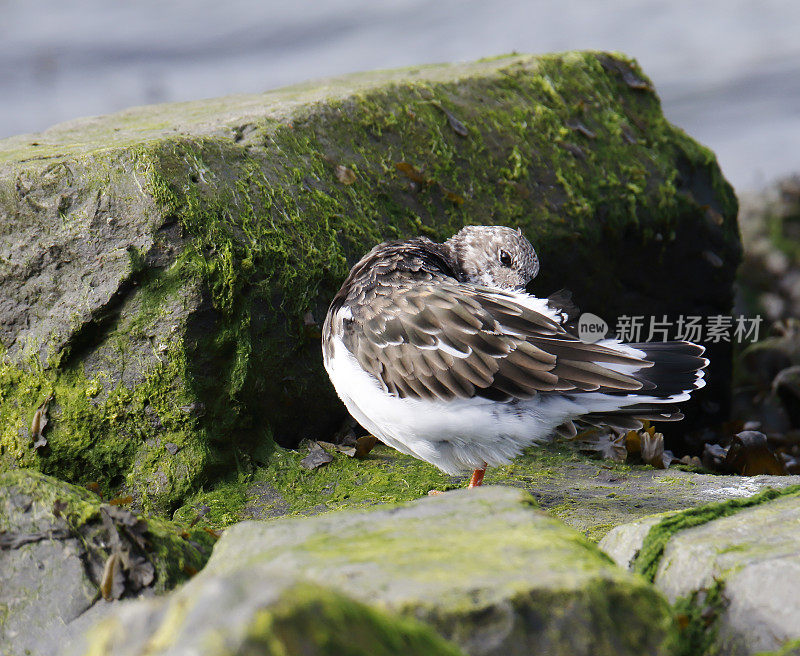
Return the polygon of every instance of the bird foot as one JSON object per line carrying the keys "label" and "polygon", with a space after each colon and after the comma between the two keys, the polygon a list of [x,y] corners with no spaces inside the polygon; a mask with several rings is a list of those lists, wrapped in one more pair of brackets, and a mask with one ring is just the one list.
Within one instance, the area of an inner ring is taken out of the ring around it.
{"label": "bird foot", "polygon": [[486,468],[474,470],[473,474],[468,485],[468,489],[474,488],[482,485],[486,469]]}

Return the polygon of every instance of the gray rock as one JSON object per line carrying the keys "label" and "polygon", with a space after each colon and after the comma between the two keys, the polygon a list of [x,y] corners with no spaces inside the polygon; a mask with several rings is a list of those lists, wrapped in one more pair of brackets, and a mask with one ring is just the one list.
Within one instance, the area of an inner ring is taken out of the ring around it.
{"label": "gray rock", "polygon": [[138,596],[166,590],[187,577],[185,569],[201,567],[211,550],[211,537],[198,530],[182,538],[180,529],[162,520],[145,522],[127,510],[103,503],[95,494],[35,472],[15,471],[0,474],[0,652],[5,656],[61,654],[65,642],[72,636],[77,635],[113,609],[114,605],[104,600],[100,590],[104,567],[113,552],[128,564],[119,566],[116,577],[117,595]]}
{"label": "gray rock", "polygon": [[0,570],[3,574],[0,589],[0,642],[3,646],[3,653],[12,655],[37,654],[58,654],[59,648],[66,636],[88,623],[77,621],[96,605],[99,617],[109,606],[99,599],[98,585],[88,574],[82,560],[85,550],[78,539],[44,539],[18,547],[0,551]]}
{"label": "gray rock", "polygon": [[[164,602],[122,608],[98,630],[121,636],[115,645],[136,634],[135,644],[144,644],[155,636],[164,641],[160,654],[178,653],[185,636],[190,646],[213,634],[219,643],[237,654],[242,626],[253,622],[253,615],[289,582],[311,582],[386,611],[423,621],[471,655],[518,655],[534,653],[581,656],[662,654],[671,616],[665,600],[647,583],[614,566],[593,544],[555,519],[534,508],[526,492],[492,486],[483,489],[454,491],[401,506],[342,512],[310,518],[238,523],[225,531],[205,569]],[[222,599],[233,600],[230,616],[216,617],[213,609],[226,607]],[[114,649],[109,654],[138,654],[142,651]],[[209,648],[208,654],[224,653]],[[199,627],[197,636],[189,629]]]}
{"label": "gray rock", "polygon": [[299,581],[259,566],[224,574],[203,576],[201,585],[187,586],[169,597],[119,604],[110,616],[72,643],[68,652],[73,656],[248,656],[259,654],[322,656],[345,654],[356,656],[459,656],[463,653],[420,622],[393,616],[324,587]]}
{"label": "gray rock", "polygon": [[[797,546],[800,541],[800,496],[792,494],[675,533],[667,542],[655,573],[654,583],[671,601],[690,600],[692,604],[708,604],[706,615],[718,654],[741,656],[777,649],[794,640],[800,639],[800,553]],[[599,544],[621,565],[631,565],[649,530],[663,519],[662,515],[614,528]]]}
{"label": "gray rock", "polygon": [[667,512],[692,508],[704,504],[749,497],[767,488],[780,488],[800,484],[800,476],[744,476],[702,474],[673,468],[662,470],[637,465],[617,464],[571,455],[568,449],[554,447],[531,450],[528,456],[508,467],[488,472],[488,482],[522,487],[531,492],[542,507],[595,540],[599,540],[613,527],[627,524],[634,519]]}
{"label": "gray rock", "polygon": [[625,569],[633,570],[636,558],[645,539],[651,528],[673,513],[668,512],[654,515],[649,515],[632,522],[626,523],[611,529],[600,541],[598,546],[607,554],[621,567]]}
{"label": "gray rock", "polygon": [[718,632],[717,643],[722,653],[739,656],[777,649],[790,640],[800,640],[800,496],[791,496],[739,512],[704,525],[679,532],[667,543],[654,582],[672,601],[721,584],[722,606],[717,626]]}

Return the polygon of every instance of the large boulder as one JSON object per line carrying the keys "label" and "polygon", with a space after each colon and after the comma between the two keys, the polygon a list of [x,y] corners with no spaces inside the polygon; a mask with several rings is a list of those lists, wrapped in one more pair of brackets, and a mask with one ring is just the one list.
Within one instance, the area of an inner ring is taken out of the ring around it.
{"label": "large boulder", "polygon": [[692,653],[718,653],[733,656],[745,656],[785,648],[785,654],[795,654],[800,641],[800,557],[796,548],[800,537],[800,486],[796,485],[781,491],[769,490],[752,497],[699,507],[692,510],[646,518],[613,529],[601,542],[601,546],[621,565],[641,572],[659,588],[677,608],[685,628],[685,643]]}
{"label": "large boulder", "polygon": [[5,656],[61,654],[65,641],[81,631],[114,607],[110,600],[164,592],[202,568],[210,554],[214,538],[203,530],[186,530],[160,519],[142,519],[123,507],[130,499],[116,499],[106,504],[94,493],[54,479],[37,472],[16,471],[0,473],[0,649]]}
{"label": "large boulder", "polygon": [[71,656],[183,656],[187,654],[207,656],[397,656],[463,656],[463,652],[437,635],[433,629],[413,620],[390,615],[328,588],[269,573],[269,579],[261,579],[258,570],[241,569],[231,575],[205,576],[201,585],[188,587],[169,597],[124,604],[70,646]]}
{"label": "large boulder", "polygon": [[[342,512],[310,518],[240,523],[225,531],[205,569],[165,601],[122,607],[82,641],[76,653],[133,654],[191,653],[194,645],[204,645],[203,654],[253,653],[241,649],[242,637],[261,625],[261,639],[267,642],[275,598],[294,585],[321,586],[386,612],[426,623],[469,654],[514,656],[533,653],[576,656],[665,654],[673,623],[668,604],[649,584],[619,568],[581,535],[533,507],[531,496],[521,491],[496,486],[482,489],[454,491],[401,506]],[[327,613],[320,613],[320,635],[328,634]],[[222,620],[217,609],[230,608]]]}
{"label": "large boulder", "polygon": [[[520,226],[540,251],[543,269],[534,291],[546,295],[565,286],[573,291],[578,305],[613,322],[616,315],[726,314],[731,306],[731,283],[740,256],[735,198],[710,152],[665,120],[652,85],[634,62],[620,55],[573,51],[562,55],[504,57],[462,65],[443,65],[357,75],[259,95],[138,108],[110,116],[73,121],[42,133],[0,140],[0,461],[4,467],[23,466],[134,496],[137,507],[167,514],[200,487],[268,460],[275,440],[285,445],[328,434],[345,414],[322,370],[318,335],[326,307],[353,261],[380,240],[424,234],[441,240],[469,222]],[[727,405],[729,344],[714,345],[705,410],[713,422]],[[32,421],[38,409],[46,412],[50,423],[42,435]]]}

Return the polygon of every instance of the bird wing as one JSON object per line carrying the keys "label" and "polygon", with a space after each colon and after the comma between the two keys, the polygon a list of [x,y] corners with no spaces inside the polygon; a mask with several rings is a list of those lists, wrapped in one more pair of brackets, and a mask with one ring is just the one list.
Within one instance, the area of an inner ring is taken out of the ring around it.
{"label": "bird wing", "polygon": [[361,305],[343,327],[343,341],[362,368],[377,378],[388,392],[401,398],[444,399],[484,397],[500,401],[531,398],[540,393],[574,391],[628,392],[642,388],[642,382],[607,366],[617,364],[649,367],[651,362],[599,345],[584,343],[566,332],[558,323],[521,303],[514,295],[495,290],[446,281],[438,281],[428,284],[397,284],[380,286],[369,303]]}

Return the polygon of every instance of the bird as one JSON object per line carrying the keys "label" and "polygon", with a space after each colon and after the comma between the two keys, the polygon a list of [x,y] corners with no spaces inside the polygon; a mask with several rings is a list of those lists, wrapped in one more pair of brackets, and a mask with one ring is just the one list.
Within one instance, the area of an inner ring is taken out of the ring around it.
{"label": "bird", "polygon": [[558,431],[575,434],[575,421],[627,429],[641,428],[644,421],[676,421],[684,417],[675,406],[704,385],[704,347],[690,342],[628,343],[608,337],[591,344],[568,331],[566,311],[525,291],[540,269],[538,254],[521,230],[502,226],[467,226],[442,243],[423,237],[379,243],[354,265],[329,306],[322,332],[323,362],[334,388],[353,418],[383,443],[453,475],[473,472],[468,487],[480,486],[487,468],[509,463],[528,447],[551,441]]}

